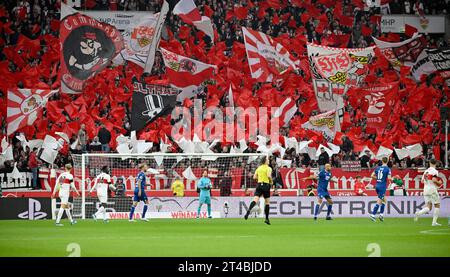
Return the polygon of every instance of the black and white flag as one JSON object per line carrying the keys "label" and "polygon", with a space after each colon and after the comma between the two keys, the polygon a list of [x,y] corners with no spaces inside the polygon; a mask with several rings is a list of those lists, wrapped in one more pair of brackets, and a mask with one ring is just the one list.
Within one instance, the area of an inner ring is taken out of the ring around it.
{"label": "black and white flag", "polygon": [[176,104],[176,100],[178,91],[168,86],[152,85],[139,82],[134,82],[133,84],[134,90],[132,98],[131,130],[135,130],[138,131],[142,129],[149,123],[161,116],[171,113]]}

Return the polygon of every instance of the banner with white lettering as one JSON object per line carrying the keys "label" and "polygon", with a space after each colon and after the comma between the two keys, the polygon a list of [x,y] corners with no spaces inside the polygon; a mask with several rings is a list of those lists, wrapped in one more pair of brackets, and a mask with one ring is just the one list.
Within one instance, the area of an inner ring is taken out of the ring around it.
{"label": "banner with white lettering", "polygon": [[427,49],[428,57],[429,55],[429,60],[433,63],[437,70],[437,73],[445,80],[450,80],[450,49]]}
{"label": "banner with white lettering", "polygon": [[[196,216],[198,205],[198,197],[149,197],[150,204],[148,211],[153,218],[163,218],[180,219],[193,218]],[[301,217],[312,218],[317,201],[316,197],[271,197],[270,216],[282,218],[297,218]],[[376,198],[372,197],[352,197],[338,196],[333,198],[333,217],[367,217],[376,203]],[[248,197],[212,197],[211,204],[213,213],[216,217],[225,218],[239,218],[243,217],[247,210],[251,199]],[[419,196],[411,196],[407,197],[399,196],[388,197],[385,212],[385,216],[390,217],[411,217],[417,211],[424,207],[425,203],[423,197]],[[107,211],[111,219],[126,219],[131,201],[129,198],[122,198],[116,199],[112,198],[108,204]],[[250,217],[261,217],[264,215],[263,206],[257,205],[252,210]],[[445,197],[441,199],[441,210],[450,210],[450,197]],[[320,210],[320,216],[325,216],[327,211],[326,203],[323,203]],[[97,200],[92,198],[92,212]],[[199,216],[206,217],[206,212],[203,210]],[[138,215],[142,206],[137,208]],[[126,201],[126,203],[120,203],[116,201]]]}

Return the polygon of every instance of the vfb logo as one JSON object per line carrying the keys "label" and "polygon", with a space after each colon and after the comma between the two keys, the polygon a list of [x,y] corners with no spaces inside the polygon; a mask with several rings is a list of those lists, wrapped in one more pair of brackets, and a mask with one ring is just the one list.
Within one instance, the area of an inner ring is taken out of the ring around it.
{"label": "vfb logo", "polygon": [[45,218],[47,215],[47,213],[39,211],[41,210],[41,203],[37,200],[30,198],[29,201],[28,206],[28,210],[18,215],[18,218],[25,219],[33,220],[37,220]]}

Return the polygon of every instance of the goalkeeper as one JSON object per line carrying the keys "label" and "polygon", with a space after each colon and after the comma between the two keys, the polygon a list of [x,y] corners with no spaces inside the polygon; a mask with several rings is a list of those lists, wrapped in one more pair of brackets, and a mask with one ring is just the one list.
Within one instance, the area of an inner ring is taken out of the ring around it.
{"label": "goalkeeper", "polygon": [[199,201],[199,205],[197,215],[197,219],[199,218],[201,210],[201,208],[203,204],[207,204],[207,206],[208,218],[212,218],[211,213],[211,184],[211,180],[207,177],[208,175],[208,171],[204,170],[200,179],[197,184],[197,189],[200,190]]}

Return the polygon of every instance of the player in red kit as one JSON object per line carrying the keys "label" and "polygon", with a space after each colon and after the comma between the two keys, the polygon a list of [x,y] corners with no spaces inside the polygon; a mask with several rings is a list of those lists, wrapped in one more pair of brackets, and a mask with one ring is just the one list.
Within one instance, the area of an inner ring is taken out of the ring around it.
{"label": "player in red kit", "polygon": [[367,196],[366,190],[366,186],[365,185],[362,181],[362,177],[360,176],[356,176],[356,181],[354,185],[354,191],[357,196]]}

